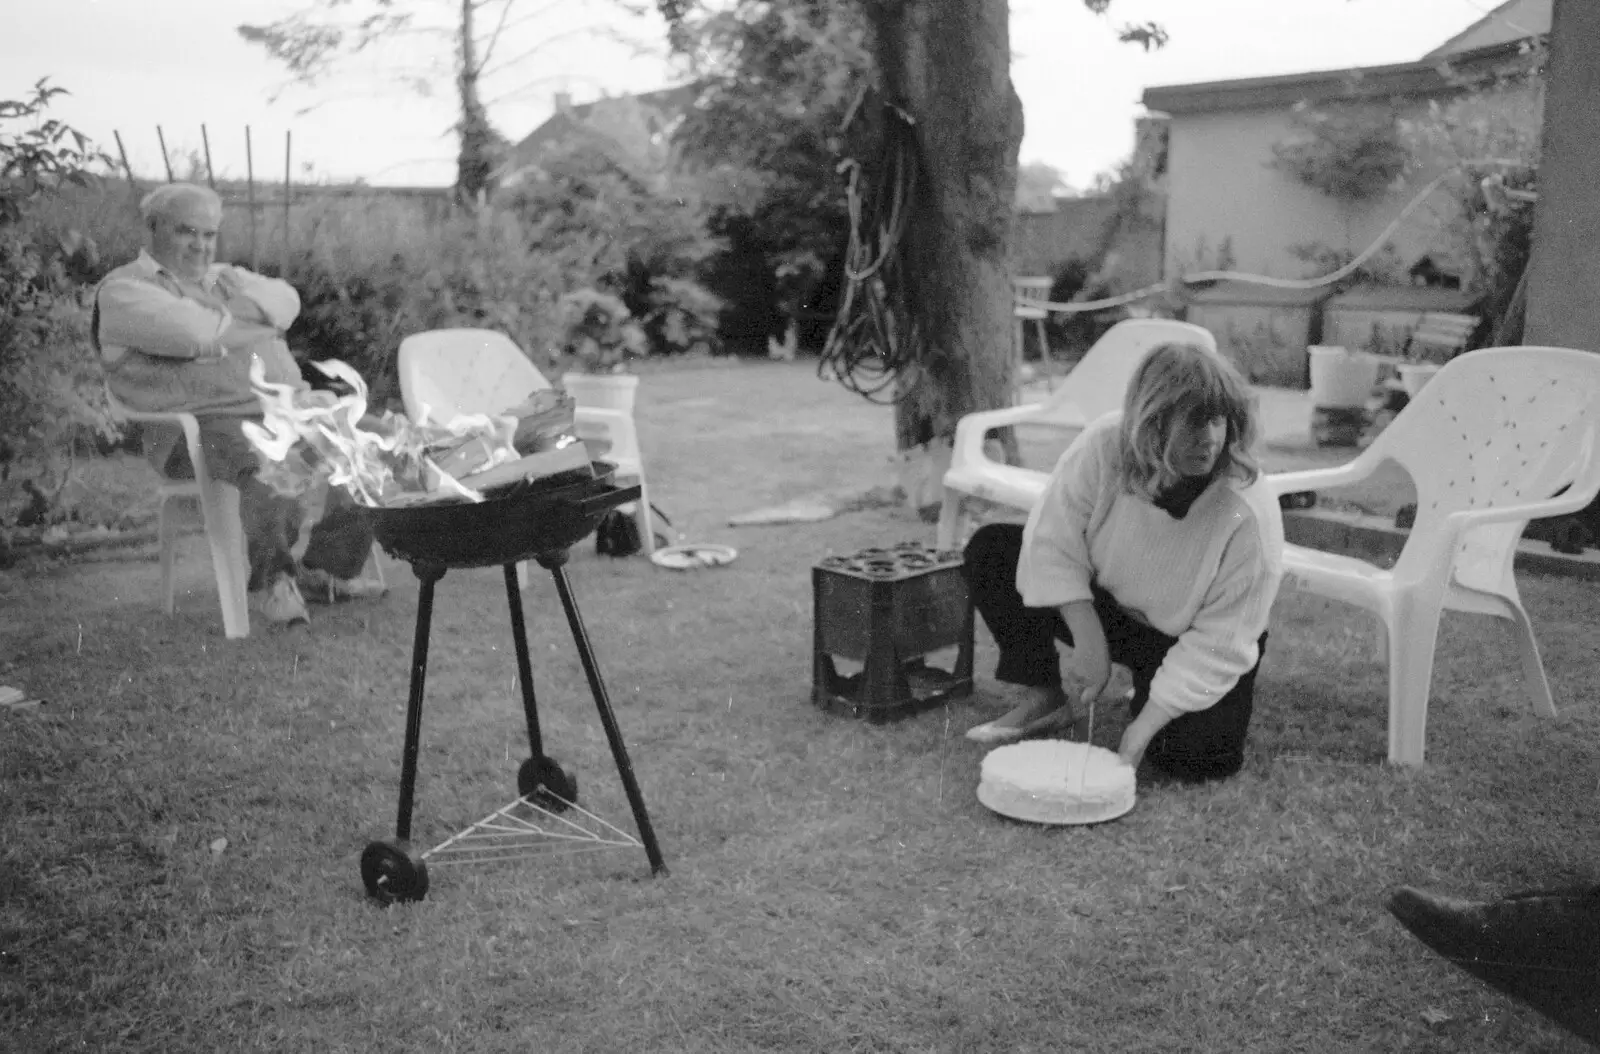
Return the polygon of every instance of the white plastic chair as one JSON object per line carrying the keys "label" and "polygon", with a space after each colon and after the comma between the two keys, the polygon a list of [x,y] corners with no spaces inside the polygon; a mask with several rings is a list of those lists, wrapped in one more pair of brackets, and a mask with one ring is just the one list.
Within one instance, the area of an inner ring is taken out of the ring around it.
{"label": "white plastic chair", "polygon": [[639,529],[644,555],[652,554],[655,549],[655,529],[635,423],[630,413],[619,409],[578,406],[575,412],[575,432],[589,446],[594,456],[617,465],[615,478],[620,481],[636,481],[640,487],[640,499],[634,504],[633,514]]}
{"label": "white plastic chair", "polygon": [[1149,351],[1161,344],[1175,342],[1196,344],[1215,352],[1218,346],[1211,332],[1199,326],[1167,319],[1128,319],[1110,328],[1043,402],[969,414],[959,420],[952,445],[952,463],[943,478],[943,496],[936,543],[940,549],[952,549],[964,541],[965,526],[964,495],[1025,510],[1030,509],[1043,492],[1050,473],[995,461],[985,452],[985,436],[995,428],[1025,424],[1078,432],[1104,414],[1120,408],[1134,370]]}
{"label": "white plastic chair", "polygon": [[180,427],[196,477],[191,480],[164,480],[158,487],[158,535],[164,612],[170,616],[175,610],[174,562],[177,533],[171,502],[175,500],[195,500],[200,504],[206,537],[210,548],[226,638],[233,639],[249,637],[247,556],[239,509],[239,489],[211,478],[201,449],[197,418],[191,413],[136,411],[120,403],[107,389],[107,402],[113,418],[124,421]]}
{"label": "white plastic chair", "polygon": [[[523,402],[534,391],[553,387],[511,339],[496,331],[463,328],[428,331],[406,337],[397,354],[402,397],[408,416],[419,421],[426,405],[433,421],[444,423],[459,414],[500,413]],[[654,534],[641,456],[632,416],[622,411],[579,406],[575,410],[574,431],[587,443],[610,445],[601,456],[617,465],[617,479],[637,478],[643,496],[634,509],[646,554],[654,550]],[[519,580],[526,586],[528,568],[519,566]]]}
{"label": "white plastic chair", "polygon": [[1600,414],[1600,354],[1561,348],[1513,347],[1473,351],[1450,361],[1358,458],[1338,467],[1268,475],[1269,485],[1279,494],[1344,486],[1367,477],[1389,458],[1407,470],[1417,490],[1417,519],[1393,570],[1383,570],[1356,558],[1286,545],[1285,584],[1373,611],[1383,622],[1389,670],[1388,758],[1392,763],[1419,764],[1424,758],[1426,715],[1439,622],[1443,610],[1483,613],[1511,620],[1520,652],[1524,678],[1535,710],[1550,717],[1556,713],[1530,620],[1520,600],[1512,568],[1519,538],[1529,519],[1568,514],[1586,507],[1600,490],[1600,461],[1595,451]]}
{"label": "white plastic chair", "polygon": [[[239,491],[235,486],[211,478],[200,443],[197,417],[191,413],[136,411],[119,402],[107,387],[106,397],[112,417],[120,421],[175,426],[181,429],[195,477],[190,480],[164,479],[157,487],[159,556],[164,613],[171,615],[175,610],[175,563],[177,527],[170,503],[175,500],[193,500],[199,503],[214,570],[223,617],[225,637],[231,639],[247,638],[250,632],[248,595],[249,573],[247,548],[241,520]],[[368,559],[378,584],[387,586],[376,542]]]}
{"label": "white plastic chair", "polygon": [[493,330],[458,328],[427,331],[406,337],[399,347],[398,367],[405,413],[414,421],[421,420],[425,406],[436,423],[445,424],[459,414],[498,414],[519,404],[532,392],[553,387],[509,336]]}

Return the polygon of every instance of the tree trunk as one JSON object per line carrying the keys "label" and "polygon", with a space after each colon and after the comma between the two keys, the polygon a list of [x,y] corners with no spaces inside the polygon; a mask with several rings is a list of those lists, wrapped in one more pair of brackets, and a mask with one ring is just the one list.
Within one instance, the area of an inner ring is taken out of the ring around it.
{"label": "tree trunk", "polygon": [[1023,131],[1022,107],[1011,80],[1008,0],[867,0],[866,9],[875,37],[876,56],[888,99],[912,115],[920,175],[909,201],[909,221],[900,250],[907,282],[907,310],[921,335],[921,369],[902,393],[896,412],[897,446],[904,452],[940,441],[945,449],[961,415],[1008,404],[1012,385],[1012,299],[1009,254],[1018,154]]}
{"label": "tree trunk", "polygon": [[1600,6],[1589,0],[1559,0],[1553,5],[1537,201],[1535,208],[1524,341],[1529,344],[1563,346],[1600,352],[1600,300],[1594,296],[1594,276],[1600,272],[1600,198],[1594,190],[1594,172],[1600,161],[1600,111],[1593,103],[1600,86],[1600,54],[1592,46],[1600,27]]}
{"label": "tree trunk", "polygon": [[466,208],[476,208],[489,182],[492,171],[491,145],[492,133],[485,110],[478,93],[478,81],[481,70],[476,56],[474,9],[479,0],[461,0],[459,91],[462,109],[459,133],[461,141],[458,157],[457,196]]}

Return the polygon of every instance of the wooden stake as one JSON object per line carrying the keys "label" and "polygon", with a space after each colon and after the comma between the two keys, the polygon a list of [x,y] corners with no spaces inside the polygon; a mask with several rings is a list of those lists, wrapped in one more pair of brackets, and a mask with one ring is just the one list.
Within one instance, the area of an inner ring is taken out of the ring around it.
{"label": "wooden stake", "polygon": [[136,212],[140,203],[141,197],[137,183],[129,164],[125,148],[120,136],[120,131],[114,129],[114,134],[118,147],[125,174],[129,185],[131,196]]}
{"label": "wooden stake", "polygon": [[257,234],[257,223],[253,175],[253,156],[250,126],[246,125],[246,136],[247,166],[247,202],[250,220],[250,248],[251,270],[259,270],[259,260]]}
{"label": "wooden stake", "polygon": [[202,137],[207,173],[208,185],[216,193],[216,183],[206,124],[202,124]]}
{"label": "wooden stake", "polygon": [[291,131],[285,131],[285,174],[283,212],[283,235],[281,268],[280,277],[286,278],[289,270],[290,248],[291,190]]}
{"label": "wooden stake", "polygon": [[174,175],[164,138],[161,126],[157,124],[156,128],[168,181],[170,183],[175,181]]}
{"label": "wooden stake", "polygon": [[[206,125],[202,122],[202,139],[206,168],[206,173],[208,184],[213,193],[217,193],[216,182],[209,143],[208,130]],[[225,234],[219,229],[216,250],[217,259],[224,259],[225,245]],[[226,210],[224,205],[223,213],[225,217]]]}

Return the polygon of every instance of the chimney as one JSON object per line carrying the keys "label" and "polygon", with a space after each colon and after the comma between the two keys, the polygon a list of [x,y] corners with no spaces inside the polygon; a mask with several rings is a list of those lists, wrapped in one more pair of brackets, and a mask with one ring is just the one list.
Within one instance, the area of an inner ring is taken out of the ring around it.
{"label": "chimney", "polygon": [[572,100],[571,93],[567,91],[558,91],[554,93],[554,99],[555,113],[560,114],[566,113],[571,109]]}

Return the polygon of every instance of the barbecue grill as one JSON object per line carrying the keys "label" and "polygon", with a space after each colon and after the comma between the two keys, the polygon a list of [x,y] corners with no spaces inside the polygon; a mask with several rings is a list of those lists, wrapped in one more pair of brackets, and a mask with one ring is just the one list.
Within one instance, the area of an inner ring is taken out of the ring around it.
{"label": "barbecue grill", "polygon": [[[595,461],[592,476],[572,474],[516,483],[487,493],[484,501],[374,508],[374,536],[388,553],[409,563],[420,581],[395,838],[368,843],[360,861],[361,876],[368,894],[384,904],[422,899],[428,891],[427,859],[435,854],[466,853],[453,859],[508,859],[520,835],[546,834],[570,839],[579,827],[567,817],[577,813],[599,820],[578,807],[577,779],[545,752],[538,719],[516,564],[530,559],[551,572],[641,839],[598,821],[622,840],[596,839],[603,844],[643,845],[653,874],[665,875],[666,868],[565,569],[569,548],[592,532],[607,511],[640,497],[640,488],[614,486],[615,465]],[[447,570],[496,566],[503,568],[530,752],[517,773],[518,800],[425,853],[415,852],[410,841],[434,589]]]}

